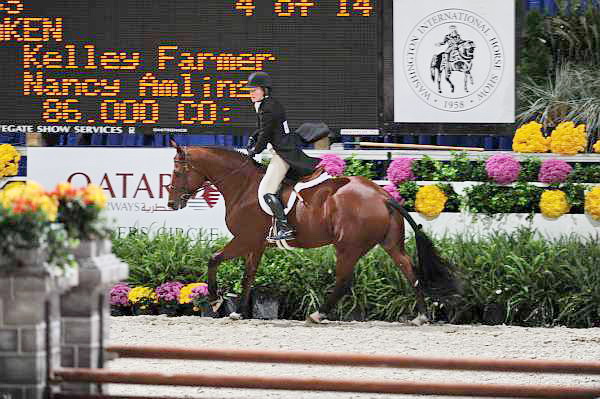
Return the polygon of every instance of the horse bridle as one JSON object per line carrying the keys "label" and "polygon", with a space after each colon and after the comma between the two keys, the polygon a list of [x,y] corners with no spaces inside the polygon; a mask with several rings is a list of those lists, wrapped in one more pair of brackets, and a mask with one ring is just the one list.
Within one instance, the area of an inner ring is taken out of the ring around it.
{"label": "horse bridle", "polygon": [[176,193],[182,193],[179,197],[180,200],[184,200],[186,202],[197,193],[210,185],[217,186],[231,175],[237,172],[247,165],[246,164],[250,162],[251,158],[249,157],[237,168],[227,174],[217,181],[210,181],[208,180],[197,189],[192,192],[188,187],[189,179],[188,171],[192,170],[202,175],[203,173],[190,164],[186,147],[182,147],[183,159],[175,159],[174,162],[181,165],[181,170],[174,170],[173,173],[175,177],[185,177],[185,185],[181,188],[176,189],[171,182],[170,189]]}

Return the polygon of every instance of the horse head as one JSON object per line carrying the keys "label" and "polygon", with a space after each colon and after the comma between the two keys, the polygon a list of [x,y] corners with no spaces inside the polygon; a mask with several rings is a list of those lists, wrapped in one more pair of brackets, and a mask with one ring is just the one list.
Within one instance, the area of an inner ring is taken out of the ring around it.
{"label": "horse head", "polygon": [[174,140],[171,140],[170,143],[172,147],[176,148],[177,152],[174,161],[174,167],[171,178],[171,183],[169,187],[168,207],[174,210],[185,208],[189,199],[193,197],[203,187],[207,181],[207,177],[198,168],[193,165],[192,160],[187,149],[176,144]]}
{"label": "horse head", "polygon": [[459,53],[462,58],[468,60],[473,59],[474,55],[474,52],[476,47],[473,41],[469,40],[462,43],[458,46]]}

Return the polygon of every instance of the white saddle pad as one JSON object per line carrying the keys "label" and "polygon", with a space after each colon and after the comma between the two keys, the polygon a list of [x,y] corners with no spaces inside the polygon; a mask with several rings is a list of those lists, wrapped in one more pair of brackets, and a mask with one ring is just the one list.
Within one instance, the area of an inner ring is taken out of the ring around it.
{"label": "white saddle pad", "polygon": [[[298,197],[297,193],[305,189],[313,187],[322,183],[332,178],[328,173],[324,172],[319,176],[311,181],[305,182],[300,182],[296,184],[293,188],[288,201],[285,207],[284,211],[286,215],[290,212],[293,208]],[[262,185],[259,185],[258,194],[258,198],[261,209],[270,216],[274,216],[270,208],[265,201],[263,197],[266,192],[262,192]]]}

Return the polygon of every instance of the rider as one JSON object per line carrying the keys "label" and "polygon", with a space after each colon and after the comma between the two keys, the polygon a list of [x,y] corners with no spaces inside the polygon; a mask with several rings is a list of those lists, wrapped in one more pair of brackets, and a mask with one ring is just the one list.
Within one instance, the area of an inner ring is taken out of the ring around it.
{"label": "rider", "polygon": [[261,183],[262,192],[266,192],[263,199],[271,209],[275,218],[276,233],[267,239],[274,241],[295,239],[293,228],[289,225],[281,199],[277,195],[281,183],[289,171],[292,177],[299,178],[313,173],[320,160],[309,157],[302,151],[299,137],[294,133],[290,133],[283,105],[271,96],[272,90],[271,78],[267,73],[259,71],[250,74],[246,87],[251,89],[250,96],[257,114],[258,128],[249,139],[247,147],[248,155],[252,157],[265,149],[271,143],[273,154],[265,175]]}
{"label": "rider", "polygon": [[461,37],[457,30],[456,25],[450,25],[449,30],[450,28],[450,33],[445,35],[445,37],[443,41],[439,43],[436,43],[437,46],[441,46],[447,44],[448,44],[447,51],[446,49],[446,54],[450,55],[453,49],[457,49],[460,44],[464,42]]}

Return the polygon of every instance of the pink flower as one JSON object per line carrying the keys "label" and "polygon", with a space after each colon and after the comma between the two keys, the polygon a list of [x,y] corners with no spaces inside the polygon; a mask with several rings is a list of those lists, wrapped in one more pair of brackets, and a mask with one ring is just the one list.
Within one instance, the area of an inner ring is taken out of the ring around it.
{"label": "pink flower", "polygon": [[110,293],[110,297],[109,301],[110,305],[119,305],[124,306],[129,305],[128,294],[131,289],[126,283],[118,283],[111,288]]}
{"label": "pink flower", "polygon": [[397,158],[391,162],[387,170],[387,179],[395,185],[403,183],[410,180],[414,180],[415,177],[412,171],[412,162],[415,160],[412,158]]}
{"label": "pink flower", "polygon": [[321,162],[316,166],[323,166],[325,170],[329,175],[334,176],[340,176],[344,173],[345,167],[345,161],[340,157],[334,154],[328,154],[321,157]]}
{"label": "pink flower", "polygon": [[193,299],[200,296],[206,296],[209,294],[208,287],[207,285],[199,285],[201,286],[194,287],[191,292],[190,297],[192,299]]}
{"label": "pink flower", "polygon": [[540,182],[547,183],[561,183],[565,181],[572,170],[572,168],[569,164],[562,160],[554,159],[549,159],[542,162],[539,173],[538,178]]}
{"label": "pink flower", "polygon": [[493,181],[500,184],[508,184],[517,180],[520,172],[520,166],[519,161],[511,156],[498,154],[491,157],[486,161],[486,166],[485,166],[488,177]]}
{"label": "pink flower", "polygon": [[157,287],[155,291],[156,293],[157,299],[165,301],[178,301],[179,299],[180,291],[184,284],[177,282],[166,282]]}
{"label": "pink flower", "polygon": [[402,205],[404,204],[404,200],[403,198],[398,191],[396,187],[392,184],[387,185],[382,188],[389,193],[391,197]]}

